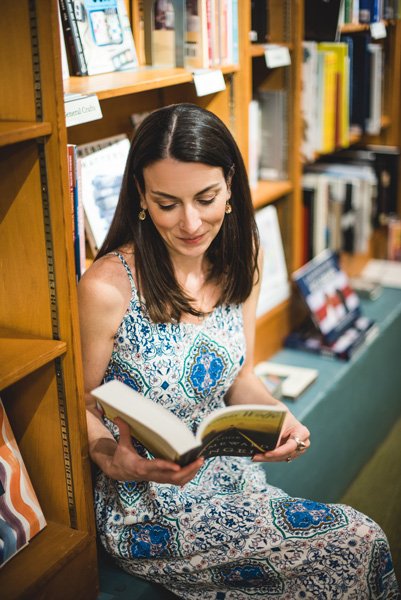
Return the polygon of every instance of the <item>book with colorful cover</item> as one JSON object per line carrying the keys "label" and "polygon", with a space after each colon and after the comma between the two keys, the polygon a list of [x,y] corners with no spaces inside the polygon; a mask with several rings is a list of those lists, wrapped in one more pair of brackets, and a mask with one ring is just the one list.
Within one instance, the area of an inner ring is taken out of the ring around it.
{"label": "book with colorful cover", "polygon": [[46,523],[44,516],[30,479],[8,419],[2,402],[0,399],[0,568],[28,544],[31,539],[45,527]]}
{"label": "book with colorful cover", "polygon": [[104,0],[100,2],[96,0],[59,0],[62,21],[67,48],[70,53],[70,59],[72,71],[75,75],[91,75],[117,71],[134,70],[138,65],[138,60],[130,23],[125,6],[125,0]]}
{"label": "book with colorful cover", "polygon": [[171,460],[183,466],[202,456],[206,458],[225,455],[236,456],[248,456],[274,449],[279,440],[286,413],[285,409],[277,405],[255,404],[238,404],[217,409],[205,417],[194,434],[191,429],[170,410],[137,392],[129,386],[118,380],[111,380],[90,392],[98,401],[107,419],[112,421],[117,417],[122,418],[130,427],[131,435],[155,457]]}
{"label": "book with colorful cover", "polygon": [[375,327],[374,321],[362,315],[359,297],[352,288],[348,276],[340,267],[337,255],[330,250],[326,249],[302,267],[293,273],[292,277],[309,311],[310,318],[297,330],[289,334],[285,340],[285,346],[332,356],[348,360],[363,342],[374,335]]}
{"label": "book with colorful cover", "polygon": [[293,273],[292,277],[308,307],[313,322],[326,343],[331,343],[338,339],[349,327],[353,325],[362,314],[359,298],[351,286],[347,275],[340,267],[337,255],[330,250],[326,249],[305,265]]}

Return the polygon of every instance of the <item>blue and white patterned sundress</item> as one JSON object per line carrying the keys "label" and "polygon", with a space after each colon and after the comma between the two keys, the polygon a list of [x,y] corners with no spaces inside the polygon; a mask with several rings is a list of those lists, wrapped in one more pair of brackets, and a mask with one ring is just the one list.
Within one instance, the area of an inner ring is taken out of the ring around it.
{"label": "blue and white patterned sundress", "polygon": [[[97,526],[103,545],[125,571],[165,585],[180,598],[188,600],[240,600],[251,598],[352,600],[400,598],[386,538],[377,524],[352,508],[343,505],[325,504],[286,495],[283,491],[266,484],[264,467],[244,458],[218,457],[207,460],[194,479],[184,487],[140,481],[120,482],[109,479],[102,473],[98,475],[95,493]],[[243,364],[245,349],[241,306],[226,305],[218,307],[199,324],[156,324],[150,321],[146,308],[139,299],[129,266],[119,254],[132,285],[132,299],[115,337],[113,352],[104,379],[119,379],[169,409],[195,430],[201,419],[212,410],[224,405],[224,397]],[[118,431],[112,423],[105,422],[117,438]],[[139,451],[146,456],[146,451],[137,444]]]}

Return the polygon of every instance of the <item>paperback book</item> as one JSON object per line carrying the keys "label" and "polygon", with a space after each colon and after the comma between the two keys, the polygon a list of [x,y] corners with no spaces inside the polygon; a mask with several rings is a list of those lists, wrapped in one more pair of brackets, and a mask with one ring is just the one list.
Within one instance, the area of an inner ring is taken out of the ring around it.
{"label": "paperback book", "polygon": [[28,544],[31,539],[45,527],[46,521],[33,487],[1,400],[0,401],[0,568]]}
{"label": "paperback book", "polygon": [[291,333],[285,340],[285,345],[292,348],[303,349],[348,360],[359,346],[367,339],[371,339],[376,329],[373,320],[363,317],[359,298],[351,286],[348,276],[341,268],[336,254],[329,250],[325,250],[293,274],[293,279],[308,309],[309,317],[306,323],[297,331]]}
{"label": "paperback book", "polygon": [[95,255],[103,243],[112,221],[119,196],[125,166],[130,146],[129,138],[124,134],[78,146],[77,150],[80,175],[82,199],[85,215],[85,229],[92,253]]}
{"label": "paperback book", "polygon": [[286,413],[284,409],[275,405],[248,404],[229,406],[215,410],[204,419],[195,434],[179,418],[166,408],[143,396],[121,381],[113,380],[98,387],[91,392],[103,410],[106,417],[111,420],[120,417],[129,424],[132,436],[144,446],[153,456],[170,460],[184,466],[201,456],[206,458],[225,455],[240,456],[248,456],[274,449],[278,442]]}

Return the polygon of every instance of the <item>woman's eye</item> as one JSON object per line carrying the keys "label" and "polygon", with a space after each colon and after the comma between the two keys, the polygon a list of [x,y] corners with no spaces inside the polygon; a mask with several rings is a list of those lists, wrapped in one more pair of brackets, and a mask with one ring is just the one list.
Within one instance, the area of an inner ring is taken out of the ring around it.
{"label": "woman's eye", "polygon": [[204,205],[208,205],[214,202],[216,196],[214,196],[210,198],[201,198],[198,200],[200,204]]}
{"label": "woman's eye", "polygon": [[166,205],[164,204],[159,204],[159,208],[164,211],[168,211],[173,209],[175,206],[175,204]]}

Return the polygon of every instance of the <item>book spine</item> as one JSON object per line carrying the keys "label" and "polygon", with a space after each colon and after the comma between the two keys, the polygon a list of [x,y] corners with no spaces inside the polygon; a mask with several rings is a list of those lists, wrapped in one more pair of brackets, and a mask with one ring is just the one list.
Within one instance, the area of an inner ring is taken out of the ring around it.
{"label": "book spine", "polygon": [[73,0],[59,0],[60,12],[67,47],[70,54],[71,65],[75,75],[82,76],[88,75],[88,70],[83,48],[75,15]]}

